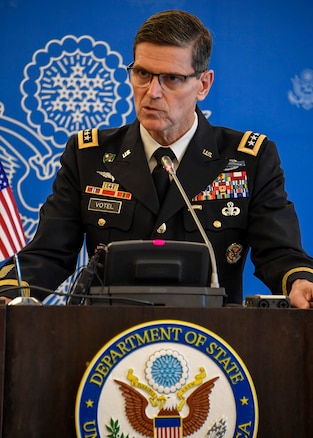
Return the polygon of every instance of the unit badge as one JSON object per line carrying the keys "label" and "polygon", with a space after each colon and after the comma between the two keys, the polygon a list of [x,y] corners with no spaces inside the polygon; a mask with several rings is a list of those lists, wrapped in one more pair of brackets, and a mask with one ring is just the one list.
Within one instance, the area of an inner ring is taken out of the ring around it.
{"label": "unit badge", "polygon": [[239,261],[240,260],[243,248],[241,244],[233,243],[227,248],[226,253],[226,258],[228,263],[233,264]]}
{"label": "unit badge", "polygon": [[112,153],[105,153],[103,157],[103,163],[109,162],[109,163],[114,161],[114,160],[116,156],[116,154]]}
{"label": "unit badge", "polygon": [[78,438],[93,437],[118,437],[133,438],[150,437],[197,438],[210,437],[229,438],[245,436],[252,438],[257,437],[258,419],[258,410],[256,392],[250,375],[243,362],[234,350],[221,338],[206,328],[190,323],[173,320],[160,320],[138,325],[123,332],[107,343],[94,357],[84,375],[79,388],[76,401],[76,430]]}

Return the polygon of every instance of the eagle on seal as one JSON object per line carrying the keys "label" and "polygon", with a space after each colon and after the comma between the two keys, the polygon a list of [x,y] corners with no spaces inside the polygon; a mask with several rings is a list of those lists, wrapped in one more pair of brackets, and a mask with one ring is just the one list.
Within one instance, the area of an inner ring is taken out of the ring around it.
{"label": "eagle on seal", "polygon": [[[192,392],[186,401],[189,411],[188,415],[182,419],[183,431],[183,436],[186,437],[193,434],[203,426],[209,414],[210,406],[209,394],[210,394],[218,377],[215,377],[204,383]],[[125,413],[128,420],[134,429],[141,434],[148,437],[153,437],[153,419],[148,417],[146,414],[146,409],[148,405],[148,400],[138,391],[131,386],[121,381],[115,379],[115,381],[119,386],[125,400]],[[179,412],[176,406],[173,408],[163,408],[158,412],[158,416],[179,416]]]}

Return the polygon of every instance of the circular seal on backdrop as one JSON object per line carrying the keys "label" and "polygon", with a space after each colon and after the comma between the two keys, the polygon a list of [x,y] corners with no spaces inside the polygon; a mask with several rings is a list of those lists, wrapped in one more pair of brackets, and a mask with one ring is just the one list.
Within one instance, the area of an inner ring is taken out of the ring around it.
{"label": "circular seal on backdrop", "polygon": [[256,393],[252,379],[244,363],[232,347],[216,334],[205,328],[188,322],[173,320],[158,320],[135,326],[121,333],[111,340],[98,352],[89,365],[83,377],[77,394],[75,415],[77,436],[81,438],[90,437],[131,438],[172,436],[176,438],[188,437],[197,438],[209,437],[230,438],[244,436],[257,437],[258,421],[258,407]]}

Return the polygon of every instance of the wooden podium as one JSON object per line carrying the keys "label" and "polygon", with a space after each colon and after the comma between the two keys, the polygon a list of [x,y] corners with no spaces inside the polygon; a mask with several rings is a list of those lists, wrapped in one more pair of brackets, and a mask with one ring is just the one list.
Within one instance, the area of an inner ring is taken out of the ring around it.
{"label": "wooden podium", "polygon": [[127,307],[49,306],[41,307],[31,306],[1,307],[0,309],[0,393],[1,399],[0,422],[1,438],[75,438],[75,401],[77,392],[87,364],[104,345],[117,334],[137,324],[155,320],[172,319],[195,323],[212,331],[224,339],[239,355],[246,365],[253,379],[259,403],[259,438],[313,438],[313,311],[289,309],[219,308]]}

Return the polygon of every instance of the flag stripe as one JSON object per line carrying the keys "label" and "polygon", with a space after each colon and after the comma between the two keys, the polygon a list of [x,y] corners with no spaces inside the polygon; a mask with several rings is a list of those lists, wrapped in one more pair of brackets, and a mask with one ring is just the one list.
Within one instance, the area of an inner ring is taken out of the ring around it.
{"label": "flag stripe", "polygon": [[0,194],[1,211],[1,215],[0,219],[1,225],[1,242],[3,239],[3,245],[7,247],[8,248],[13,248],[14,246],[18,246],[18,242],[14,232],[16,230],[12,230],[11,219],[8,213],[8,209],[4,207],[5,198],[3,197],[3,193]]}
{"label": "flag stripe", "polygon": [[1,236],[8,246],[12,248],[20,246],[21,244],[17,230],[18,225],[16,219],[14,216],[15,211],[12,205],[10,194],[8,193],[8,189],[4,189],[0,194],[1,214],[1,223],[3,232],[2,232]]}
{"label": "flag stripe", "polygon": [[180,431],[180,427],[158,427],[156,430],[157,434],[157,438],[180,438],[181,436]]}
{"label": "flag stripe", "polygon": [[14,239],[16,246],[21,246],[25,245],[25,238],[24,233],[22,227],[21,220],[15,202],[12,191],[9,186],[6,189],[2,190],[1,196],[2,195],[6,202],[3,202],[3,206],[6,207],[6,211],[8,215],[8,225],[9,231],[13,234],[12,238]]}
{"label": "flag stripe", "polygon": [[2,253],[3,251],[4,258],[8,258],[9,257],[12,250],[13,244],[12,238],[10,234],[7,226],[8,222],[8,217],[6,208],[4,208],[3,191],[0,194],[0,246]]}
{"label": "flag stripe", "polygon": [[10,257],[22,249],[26,245],[26,240],[22,224],[12,191],[8,183],[3,167],[0,162],[0,181],[1,185],[0,196],[0,262]]}

